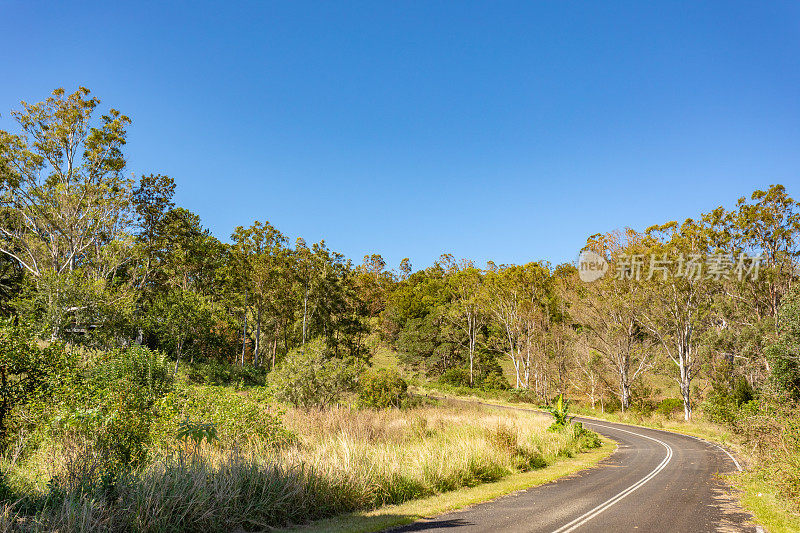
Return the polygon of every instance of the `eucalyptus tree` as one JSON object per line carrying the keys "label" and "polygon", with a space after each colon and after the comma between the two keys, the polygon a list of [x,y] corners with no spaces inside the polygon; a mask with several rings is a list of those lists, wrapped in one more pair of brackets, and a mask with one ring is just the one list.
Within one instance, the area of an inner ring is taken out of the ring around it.
{"label": "eucalyptus tree", "polygon": [[674,272],[663,271],[644,282],[645,290],[640,294],[638,306],[640,322],[659,343],[663,351],[676,365],[678,372],[677,379],[683,400],[685,420],[690,420],[692,413],[692,399],[691,386],[701,367],[701,339],[711,325],[711,314],[714,296],[720,287],[719,281],[703,270],[706,259],[712,249],[708,234],[703,225],[688,218],[682,225],[672,222],[646,229],[649,256],[656,258],[674,258],[677,264]]}
{"label": "eucalyptus tree", "polygon": [[790,291],[797,277],[797,260],[800,235],[800,216],[797,203],[788,195],[783,185],[774,185],[765,191],[757,190],[748,198],[739,198],[735,210],[729,211],[719,208],[703,216],[713,245],[717,251],[728,255],[732,267],[730,274],[721,279],[722,288],[714,308],[715,327],[711,339],[715,352],[721,356],[722,363],[738,374],[747,378],[751,385],[760,386],[772,372],[770,359],[766,353],[766,347],[772,343],[776,334],[781,301]]}
{"label": "eucalyptus tree", "polygon": [[139,288],[143,288],[149,280],[150,275],[158,260],[160,248],[164,244],[167,215],[175,206],[173,199],[176,185],[173,180],[167,176],[150,174],[141,176],[138,184],[132,192],[132,202],[135,213],[135,223],[137,231],[137,241],[143,250],[144,260],[141,266],[141,273],[138,277],[137,284]]}
{"label": "eucalyptus tree", "polygon": [[130,119],[114,108],[97,117],[99,99],[91,97],[88,89],[82,87],[70,94],[58,88],[43,102],[31,104],[22,101],[22,109],[11,113],[21,132],[16,134],[0,130],[0,208],[2,215],[0,251],[12,258],[33,278],[38,290],[48,294],[51,338],[58,337],[69,312],[85,308],[87,302],[66,300],[61,293],[67,290],[79,295],[82,291],[71,289],[67,285],[78,283],[104,284],[113,292],[119,270],[132,259],[132,221],[131,198],[134,181],[122,175],[126,164],[123,151]]}
{"label": "eucalyptus tree", "polygon": [[642,299],[646,300],[646,288],[642,283],[647,275],[639,267],[638,261],[643,261],[646,237],[628,228],[623,232],[618,231],[591,236],[587,242],[587,248],[608,259],[615,271],[593,282],[585,284],[576,303],[580,310],[580,318],[584,326],[584,332],[592,351],[598,353],[615,374],[621,405],[623,411],[630,407],[632,386],[654,365],[654,351],[641,321]]}
{"label": "eucalyptus tree", "polygon": [[391,289],[395,280],[391,271],[386,270],[386,262],[380,254],[364,255],[362,264],[355,268],[354,282],[359,295],[365,306],[364,312],[371,317],[377,317],[385,310],[387,303],[387,295]]}
{"label": "eucalyptus tree", "polygon": [[246,228],[240,226],[235,229],[231,237],[234,242],[234,247],[241,260],[241,267],[246,280],[245,290],[251,292],[256,324],[254,341],[253,361],[258,366],[261,353],[261,329],[265,314],[269,309],[269,302],[273,295],[273,291],[280,286],[280,278],[286,275],[284,258],[287,253],[285,245],[287,241],[286,237],[268,222],[255,221],[250,227]]}
{"label": "eucalyptus tree", "polygon": [[766,300],[769,314],[777,325],[777,320],[781,297],[789,292],[795,277],[796,258],[800,252],[800,204],[794,201],[787,193],[783,185],[772,185],[767,191],[757,190],[753,192],[749,201],[744,198],[738,200],[731,230],[740,243],[743,251],[761,255],[763,261],[762,270],[758,277],[766,283]]}
{"label": "eucalyptus tree", "polygon": [[514,368],[516,388],[530,388],[531,365],[534,355],[537,336],[541,336],[547,316],[544,305],[550,281],[550,272],[546,264],[533,262],[523,265],[504,266],[488,270],[485,276],[484,305],[501,331],[501,350],[506,353]]}
{"label": "eucalyptus tree", "polygon": [[474,372],[477,343],[480,330],[486,324],[488,317],[483,308],[482,296],[483,278],[482,274],[470,261],[465,261],[447,277],[447,283],[452,295],[452,300],[448,310],[449,317],[466,339],[467,351],[469,366],[469,383],[472,388],[475,383]]}

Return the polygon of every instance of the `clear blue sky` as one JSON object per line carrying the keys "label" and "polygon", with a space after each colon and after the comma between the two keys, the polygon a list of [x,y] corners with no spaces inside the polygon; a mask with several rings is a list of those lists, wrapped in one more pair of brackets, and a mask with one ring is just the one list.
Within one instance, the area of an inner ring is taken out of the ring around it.
{"label": "clear blue sky", "polygon": [[797,2],[500,2],[163,2],[45,2],[0,0],[0,128],[11,128],[8,112],[22,99],[38,102],[57,86],[86,85],[104,101],[133,117],[127,152],[132,173],[165,173],[177,180],[177,203],[199,214],[214,234],[225,241],[235,226],[268,219],[291,238],[321,239],[358,262],[364,253],[381,252],[393,268],[407,255],[415,267],[428,266],[441,252],[500,263],[574,260],[587,235],[626,226],[637,228],[697,214],[774,183],[784,183],[794,196],[800,196],[800,9]]}

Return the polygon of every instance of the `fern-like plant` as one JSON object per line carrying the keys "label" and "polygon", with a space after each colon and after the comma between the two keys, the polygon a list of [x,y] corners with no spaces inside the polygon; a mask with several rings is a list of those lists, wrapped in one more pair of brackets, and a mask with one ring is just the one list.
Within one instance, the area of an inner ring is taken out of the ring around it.
{"label": "fern-like plant", "polygon": [[204,439],[207,444],[217,439],[217,431],[214,423],[193,422],[186,420],[180,423],[177,433],[177,437],[185,443],[190,445],[189,449],[192,456],[196,456]]}
{"label": "fern-like plant", "polygon": [[548,408],[548,410],[555,419],[554,423],[550,427],[551,430],[556,430],[565,427],[569,425],[574,416],[569,416],[569,400],[565,400],[560,394],[554,405]]}

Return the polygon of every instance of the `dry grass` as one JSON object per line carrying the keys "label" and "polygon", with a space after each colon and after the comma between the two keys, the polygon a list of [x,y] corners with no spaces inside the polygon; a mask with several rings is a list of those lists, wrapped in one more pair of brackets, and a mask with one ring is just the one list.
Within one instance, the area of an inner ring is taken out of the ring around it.
{"label": "dry grass", "polygon": [[0,530],[59,531],[205,531],[259,530],[403,502],[501,479],[511,474],[545,466],[560,457],[571,456],[593,445],[592,439],[572,430],[548,431],[549,419],[536,413],[504,412],[473,406],[447,405],[404,410],[362,411],[339,408],[324,410],[289,410],[284,423],[299,436],[292,446],[267,452],[257,442],[242,448],[205,445],[196,456],[169,452],[134,472],[94,472],[94,461],[87,461],[84,475],[73,451],[55,479],[26,502],[6,503],[0,509]]}

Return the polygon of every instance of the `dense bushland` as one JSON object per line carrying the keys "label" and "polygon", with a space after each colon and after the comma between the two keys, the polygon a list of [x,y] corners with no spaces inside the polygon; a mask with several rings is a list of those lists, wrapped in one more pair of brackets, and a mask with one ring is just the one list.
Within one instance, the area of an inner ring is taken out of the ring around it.
{"label": "dense bushland", "polygon": [[[605,277],[582,282],[577,264],[477,265],[446,253],[430,267],[415,271],[407,258],[392,270],[379,254],[366,255],[358,266],[324,244],[293,242],[267,221],[235,228],[227,244],[211,234],[197,215],[174,204],[175,182],[162,174],[131,175],[124,155],[130,118],[80,88],[71,94],[59,88],[48,99],[11,112],[16,129],[0,132],[0,444],[3,464],[0,493],[20,500],[8,512],[39,516],[47,524],[124,524],[121,495],[140,503],[149,489],[140,480],[176,477],[176,484],[217,480],[210,472],[252,471],[257,479],[280,478],[279,486],[324,487],[340,478],[298,453],[303,432],[282,426],[280,405],[311,410],[356,404],[368,411],[419,403],[408,397],[408,384],[430,384],[456,391],[548,406],[557,398],[573,398],[604,413],[619,411],[622,417],[698,420],[729,427],[751,452],[751,465],[798,503],[797,403],[800,399],[800,309],[796,289],[800,237],[800,206],[780,184],[682,222],[672,221],[640,231],[629,228],[590,235],[583,249],[608,267]],[[393,470],[410,493],[421,494],[461,484]],[[364,496],[352,483],[335,485],[362,495],[318,503],[320,509],[348,509],[397,498]],[[177,435],[208,430],[202,455],[176,443]],[[279,509],[303,508],[295,503],[263,509],[263,519],[292,520]],[[271,463],[264,457],[286,456],[293,449],[298,461]],[[388,352],[395,355],[380,371],[374,359]],[[228,523],[199,521],[197,527],[228,527]],[[460,470],[454,479],[480,479]]]}

